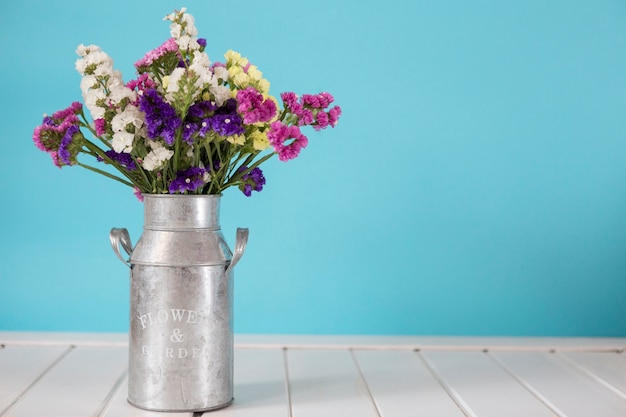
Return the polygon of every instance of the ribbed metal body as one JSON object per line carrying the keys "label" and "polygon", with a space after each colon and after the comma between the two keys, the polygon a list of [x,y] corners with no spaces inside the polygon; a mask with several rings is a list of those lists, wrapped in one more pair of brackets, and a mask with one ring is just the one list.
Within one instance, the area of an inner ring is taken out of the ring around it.
{"label": "ribbed metal body", "polygon": [[220,196],[162,195],[144,195],[144,230],[134,249],[125,229],[112,229],[111,242],[116,253],[123,260],[119,251],[120,244],[130,256],[128,263],[131,269],[128,401],[139,408],[161,411],[202,411],[225,407],[233,401],[233,267],[243,253],[247,240],[247,229],[238,229],[235,253],[231,252],[222,234],[219,223]]}

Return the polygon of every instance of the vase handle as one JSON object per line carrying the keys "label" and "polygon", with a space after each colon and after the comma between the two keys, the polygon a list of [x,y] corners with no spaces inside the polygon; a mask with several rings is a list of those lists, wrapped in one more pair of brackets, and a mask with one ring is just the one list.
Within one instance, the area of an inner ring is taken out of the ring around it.
{"label": "vase handle", "polygon": [[237,228],[235,247],[234,253],[232,258],[224,274],[228,274],[233,267],[237,264],[243,255],[245,249],[247,244],[249,232],[249,228]]}
{"label": "vase handle", "polygon": [[130,261],[124,259],[120,251],[120,245],[130,257],[133,251],[131,240],[127,228],[112,228],[110,232],[110,240],[113,250],[118,258],[125,264],[130,267],[131,265]]}

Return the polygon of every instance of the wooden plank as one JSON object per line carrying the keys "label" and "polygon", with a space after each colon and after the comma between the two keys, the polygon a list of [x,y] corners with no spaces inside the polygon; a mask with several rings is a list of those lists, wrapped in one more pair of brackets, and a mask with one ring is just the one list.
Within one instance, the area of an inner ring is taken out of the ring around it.
{"label": "wooden plank", "polygon": [[449,352],[427,351],[419,353],[442,384],[468,416],[481,417],[555,417],[555,413],[547,406],[530,392],[485,353],[479,352]]}
{"label": "wooden plank", "polygon": [[108,398],[112,388],[127,368],[127,349],[122,347],[75,347],[43,376],[5,416],[10,417],[56,416],[71,417],[80,417],[96,415],[102,408]]}
{"label": "wooden plank", "polygon": [[115,389],[112,393],[110,401],[106,403],[100,412],[96,417],[181,417],[192,417],[194,413],[178,413],[168,412],[166,413],[153,411],[143,410],[133,406],[127,401],[128,385],[128,379],[125,374]]}
{"label": "wooden plank", "polygon": [[571,352],[562,354],[567,359],[575,366],[592,376],[597,381],[626,400],[626,353],[591,352]]}
{"label": "wooden plank", "polygon": [[60,346],[52,347],[32,346],[22,347],[8,346],[0,350],[0,416],[21,398],[24,393],[58,361],[62,359],[63,355],[71,348],[68,346]]}
{"label": "wooden plank", "polygon": [[626,401],[607,388],[554,353],[544,352],[493,352],[492,354],[502,365],[506,369],[531,390],[543,398],[559,411],[560,415],[570,417],[587,417],[591,416],[614,417],[626,417]]}
{"label": "wooden plank", "polygon": [[349,350],[300,350],[295,349],[287,351],[287,363],[292,417],[344,417],[348,416],[369,417],[375,417],[379,415],[365,383],[361,377]]}
{"label": "wooden plank", "polygon": [[[234,368],[234,403],[229,407],[211,412],[210,417],[285,417],[289,416],[289,401],[288,397],[284,353],[282,349],[235,349]],[[209,417],[209,413],[205,415]]]}
{"label": "wooden plank", "polygon": [[353,354],[382,417],[400,417],[404,416],[419,417],[461,417],[465,415],[433,376],[429,370],[413,351],[354,350]]}

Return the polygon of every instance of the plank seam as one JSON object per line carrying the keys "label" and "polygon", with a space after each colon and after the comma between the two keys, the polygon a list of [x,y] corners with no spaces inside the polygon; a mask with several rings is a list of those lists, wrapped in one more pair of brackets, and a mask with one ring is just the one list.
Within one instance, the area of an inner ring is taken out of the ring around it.
{"label": "plank seam", "polygon": [[49,365],[14,399],[4,410],[0,410],[0,417],[5,415],[18,405],[30,389],[36,385],[45,375],[66,357],[69,353],[75,349],[75,345],[71,345]]}
{"label": "plank seam", "polygon": [[287,348],[282,348],[283,356],[284,369],[285,379],[285,385],[287,400],[287,405],[288,417],[293,417],[293,412],[291,394],[291,389],[289,373],[288,362],[288,355]]}
{"label": "plank seam", "polygon": [[455,389],[449,385],[441,375],[436,371],[434,366],[425,356],[421,354],[419,350],[414,350],[415,354],[422,362],[426,368],[433,377],[442,388],[449,396],[463,414],[468,417],[478,417]]}
{"label": "plank seam", "polygon": [[606,388],[610,391],[622,398],[626,400],[626,393],[622,392],[620,389],[604,379],[583,365],[578,363],[573,359],[559,353],[557,353],[557,357],[572,367],[577,371],[587,377],[593,380]]}
{"label": "plank seam", "polygon": [[128,374],[128,370],[124,370],[118,378],[100,406],[94,414],[94,417],[100,417],[104,416],[110,407],[111,402],[114,397],[121,389],[121,387]]}
{"label": "plank seam", "polygon": [[522,387],[528,391],[540,401],[552,412],[559,417],[568,417],[561,410],[544,396],[528,382],[518,375],[500,359],[490,353],[487,349],[484,353],[490,358],[508,374],[518,382]]}
{"label": "plank seam", "polygon": [[372,393],[368,383],[355,355],[353,349],[349,349],[350,355],[355,365],[359,375],[365,387],[367,394],[375,408],[376,412],[379,417],[382,417],[383,415],[377,402]]}

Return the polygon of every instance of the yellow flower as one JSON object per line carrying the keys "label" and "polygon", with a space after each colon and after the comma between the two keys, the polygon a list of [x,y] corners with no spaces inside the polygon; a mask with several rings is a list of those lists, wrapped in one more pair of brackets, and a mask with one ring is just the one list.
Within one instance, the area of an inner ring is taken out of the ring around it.
{"label": "yellow flower", "polygon": [[228,69],[229,78],[231,79],[235,77],[235,76],[241,73],[243,73],[243,69],[241,67],[237,66],[233,66],[229,68]]}
{"label": "yellow flower", "polygon": [[232,50],[230,50],[226,52],[225,57],[228,64],[239,66],[245,66],[249,63],[248,62],[247,58],[241,56],[241,54]]}
{"label": "yellow flower", "polygon": [[262,77],[262,72],[254,65],[250,65],[247,70],[247,74],[249,75],[251,79],[256,80],[260,80]]}
{"label": "yellow flower", "polygon": [[162,84],[163,90],[167,91],[167,90],[169,83],[169,75],[168,77],[167,75],[162,78]]}
{"label": "yellow flower", "polygon": [[245,143],[245,136],[240,134],[241,135],[234,135],[228,136],[227,135],[226,140],[232,144],[240,145],[244,145]]}
{"label": "yellow flower", "polygon": [[241,72],[241,73],[236,74],[232,79],[235,85],[240,88],[242,89],[246,87],[250,84],[250,77],[245,73]]}
{"label": "yellow flower", "polygon": [[269,141],[265,132],[262,132],[258,130],[254,130],[250,135],[250,137],[252,140],[254,149],[257,150],[261,151],[269,147],[270,146]]}
{"label": "yellow flower", "polygon": [[257,84],[259,92],[260,92],[263,94],[267,94],[269,93],[270,85],[269,81],[266,79],[263,78],[259,80]]}

